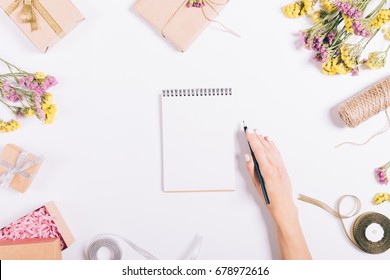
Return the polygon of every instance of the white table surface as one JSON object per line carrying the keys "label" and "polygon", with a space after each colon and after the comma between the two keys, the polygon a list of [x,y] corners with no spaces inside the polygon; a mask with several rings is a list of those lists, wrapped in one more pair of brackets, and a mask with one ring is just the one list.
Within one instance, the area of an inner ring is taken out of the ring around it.
{"label": "white table surface", "polygon": [[[5,225],[51,200],[55,201],[76,239],[75,243],[63,253],[63,259],[84,259],[85,246],[95,235],[108,232],[124,236],[162,259],[179,259],[184,257],[197,233],[204,238],[198,259],[274,259],[279,257],[273,227],[267,212],[256,195],[245,170],[244,153],[248,150],[238,124],[243,120],[275,140],[283,156],[293,183],[294,197],[301,193],[315,197],[333,206],[340,195],[352,193],[361,199],[364,211],[376,211],[390,216],[390,204],[375,206],[370,201],[377,192],[390,190],[375,181],[372,169],[390,160],[389,144],[390,132],[378,137],[364,147],[346,146],[335,150],[334,145],[346,140],[362,141],[384,126],[386,117],[382,113],[354,129],[342,127],[333,113],[340,103],[387,75],[389,67],[378,71],[362,71],[358,77],[322,75],[317,64],[310,60],[312,54],[298,45],[297,31],[310,25],[306,19],[290,20],[281,15],[281,7],[290,1],[232,1],[217,19],[242,35],[241,40],[225,32],[216,24],[211,25],[185,54],[178,52],[143,20],[131,10],[134,0],[96,1],[73,0],[75,4],[88,19],[84,22],[46,54],[39,53],[4,13],[0,13],[0,27],[1,41],[0,56],[31,72],[40,71],[56,76],[60,82],[52,91],[58,110],[57,118],[51,126],[43,126],[36,120],[21,121],[23,126],[18,132],[0,135],[0,145],[14,143],[36,154],[45,154],[45,161],[28,191],[24,195],[9,189],[0,189],[0,224]],[[235,109],[237,125],[236,154],[236,191],[223,193],[163,193],[162,188],[162,154],[160,93],[162,89],[195,88],[232,87],[236,98]],[[347,239],[338,220],[320,209],[297,200],[301,223],[314,259],[389,259],[390,251],[377,255],[366,254],[353,247]],[[142,259],[134,253],[127,258]],[[348,228],[354,219],[346,220]],[[3,110],[0,117],[8,117]]]}

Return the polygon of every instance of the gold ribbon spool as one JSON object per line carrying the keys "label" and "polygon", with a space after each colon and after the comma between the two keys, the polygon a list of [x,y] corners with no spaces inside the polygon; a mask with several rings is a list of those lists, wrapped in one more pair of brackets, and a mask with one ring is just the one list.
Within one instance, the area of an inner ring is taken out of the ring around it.
{"label": "gold ribbon spool", "polygon": [[[367,212],[360,215],[355,221],[351,231],[351,236],[348,232],[344,223],[343,219],[350,218],[358,214],[361,208],[361,201],[356,196],[348,195],[341,196],[337,201],[336,210],[335,210],[326,204],[313,198],[300,194],[298,199],[305,202],[319,207],[336,217],[340,219],[344,231],[349,240],[358,248],[364,252],[372,254],[378,254],[387,251],[390,247],[390,219],[380,213],[372,212]],[[373,224],[379,224],[384,232],[383,237],[379,241],[375,242],[372,241],[367,238],[366,233],[367,228]],[[355,201],[355,208],[350,215],[342,215],[340,212],[340,208],[343,200],[348,197],[351,198]]]}
{"label": "gold ribbon spool", "polygon": [[63,37],[65,35],[63,30],[54,19],[48,12],[40,2],[39,0],[16,0],[8,6],[5,10],[6,14],[10,16],[22,3],[23,6],[21,11],[20,18],[22,23],[29,23],[31,27],[32,32],[38,29],[38,26],[34,9],[41,15],[43,19],[47,22],[50,27],[59,37]]}

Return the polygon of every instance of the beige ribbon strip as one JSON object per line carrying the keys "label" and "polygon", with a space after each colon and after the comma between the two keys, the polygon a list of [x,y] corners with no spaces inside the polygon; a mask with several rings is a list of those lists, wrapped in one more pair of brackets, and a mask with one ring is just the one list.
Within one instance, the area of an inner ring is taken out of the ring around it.
{"label": "beige ribbon strip", "polygon": [[[167,21],[163,27],[161,29],[161,33],[163,37],[166,37],[164,33],[164,31],[166,27],[172,20],[183,7],[187,5],[188,1],[189,0],[184,0],[182,4],[177,8],[173,14]],[[205,19],[209,21],[210,22],[214,22],[220,24],[225,30],[234,35],[238,37],[241,37],[237,33],[227,27],[218,21],[210,19],[206,14],[203,7],[201,7],[202,13],[204,15]],[[225,0],[225,2],[223,3],[217,3],[213,1],[209,0],[206,0],[204,4],[208,5],[218,16],[219,14],[213,5],[218,5],[220,6],[227,5],[230,0]]]}
{"label": "beige ribbon strip", "polygon": [[[387,251],[390,247],[390,220],[384,215],[374,212],[366,212],[359,215],[354,222],[351,230],[351,234],[349,234],[343,221],[343,219],[352,217],[358,214],[361,209],[361,202],[356,196],[350,195],[345,195],[339,198],[335,210],[319,200],[306,196],[300,194],[299,199],[302,201],[312,204],[321,208],[340,219],[344,232],[352,244],[364,252],[372,254],[378,254]],[[377,241],[372,241],[367,238],[367,228],[373,224],[378,224],[384,231],[382,238]],[[352,198],[355,203],[355,208],[349,215],[342,215],[340,212],[340,208],[342,203],[345,198]]]}
{"label": "beige ribbon strip", "polygon": [[[326,204],[320,201],[310,197],[300,194],[298,198],[298,199],[302,201],[319,207],[323,209],[337,218],[339,218],[341,222],[344,231],[349,240],[351,241],[353,245],[357,246],[359,249],[363,249],[357,243],[354,238],[353,235],[351,236],[345,226],[343,219],[350,218],[356,215],[360,212],[361,208],[361,202],[359,198],[353,195],[344,195],[340,197],[337,201],[336,208],[336,210],[332,208]],[[351,198],[354,200],[355,204],[355,208],[351,213],[347,215],[343,215],[340,213],[340,209],[342,202],[342,201],[347,198]]]}
{"label": "beige ribbon strip", "polygon": [[21,13],[21,21],[24,23],[30,23],[31,31],[34,31],[38,29],[35,13],[33,8],[35,8],[43,18],[49,25],[54,32],[60,37],[62,38],[65,34],[62,29],[54,19],[48,12],[40,2],[39,0],[16,0],[8,6],[5,11],[7,15],[11,15],[22,3],[23,7]]}

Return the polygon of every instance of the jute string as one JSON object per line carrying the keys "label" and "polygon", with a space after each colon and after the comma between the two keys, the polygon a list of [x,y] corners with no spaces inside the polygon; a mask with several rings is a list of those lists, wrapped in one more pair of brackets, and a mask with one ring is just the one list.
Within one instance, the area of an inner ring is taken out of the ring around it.
{"label": "jute string", "polygon": [[[240,38],[241,36],[231,29],[227,27],[223,24],[220,22],[209,18],[206,14],[204,10],[204,7],[202,7],[202,12],[204,16],[209,22],[213,22],[218,24],[224,29],[228,32]],[[224,3],[217,3],[210,0],[206,0],[206,2],[218,16],[219,14],[213,6],[214,5],[227,5],[230,0],[226,0],[226,2]]]}
{"label": "jute string", "polygon": [[[390,220],[385,216],[379,213],[371,212],[366,212],[360,215],[355,221],[350,235],[344,223],[344,219],[353,217],[359,213],[361,209],[361,202],[358,197],[351,195],[343,195],[337,200],[336,209],[331,208],[331,207],[319,200],[300,194],[298,199],[304,202],[320,207],[340,220],[344,232],[352,244],[361,250],[367,253],[374,254],[382,253],[386,251],[390,248]],[[366,236],[366,229],[373,223],[379,224],[384,231],[384,235],[382,239],[377,242],[370,241]],[[340,210],[342,203],[347,197],[354,201],[355,205],[353,210],[350,214],[346,215],[341,214]]]}
{"label": "jute string", "polygon": [[367,143],[375,137],[387,131],[390,127],[390,119],[386,109],[390,107],[390,76],[389,76],[355,96],[346,101],[339,106],[338,112],[340,117],[347,126],[353,128],[357,126],[380,112],[385,111],[387,120],[386,126],[381,130],[376,133],[363,143],[345,142],[338,145],[336,147],[346,144],[363,145]]}
{"label": "jute string", "polygon": [[[185,0],[175,11],[162,28],[161,31],[162,36],[165,37],[164,31],[167,26],[172,20],[179,12],[182,8],[186,6],[189,0]],[[228,32],[238,37],[241,37],[237,33],[232,30],[228,28],[220,22],[215,20],[210,19],[206,14],[203,7],[201,9],[204,16],[207,21],[217,23],[220,25]],[[226,5],[228,4],[230,0],[225,0],[225,2],[221,3],[217,3],[213,1],[209,0],[205,1],[205,3],[217,14],[215,15],[219,15],[219,14],[213,5],[217,5],[221,6]]]}

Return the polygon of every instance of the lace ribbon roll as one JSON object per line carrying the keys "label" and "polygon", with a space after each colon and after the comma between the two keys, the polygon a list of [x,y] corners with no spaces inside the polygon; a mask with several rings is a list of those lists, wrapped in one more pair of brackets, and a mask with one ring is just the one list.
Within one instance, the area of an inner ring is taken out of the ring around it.
{"label": "lace ribbon roll", "polygon": [[352,128],[357,126],[363,122],[367,120],[373,116],[387,109],[390,105],[390,75],[374,85],[368,88],[359,94],[351,98],[340,105],[338,111],[340,117],[347,126]]}

